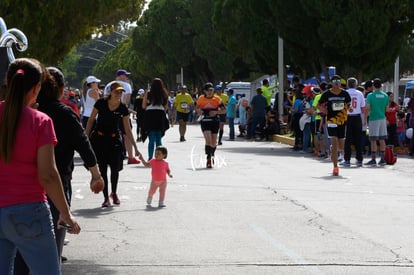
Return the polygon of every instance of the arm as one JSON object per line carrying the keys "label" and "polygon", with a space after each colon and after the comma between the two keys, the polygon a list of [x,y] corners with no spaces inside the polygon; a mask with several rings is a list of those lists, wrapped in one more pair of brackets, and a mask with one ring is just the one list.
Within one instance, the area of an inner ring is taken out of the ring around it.
{"label": "arm", "polygon": [[86,135],[89,137],[91,133],[93,124],[94,124],[95,119],[98,113],[98,110],[95,108],[93,108],[92,112],[88,120],[87,125],[85,131]]}
{"label": "arm", "polygon": [[363,126],[367,125],[367,122],[369,114],[370,108],[370,104],[366,104],[364,111],[364,119]]}
{"label": "arm", "polygon": [[144,159],[141,153],[139,157],[139,158],[144,166],[147,167],[151,167],[151,164]]}
{"label": "arm", "polygon": [[80,231],[80,227],[70,212],[64,193],[62,183],[56,167],[54,153],[54,147],[51,143],[43,146],[38,149],[37,156],[37,161],[39,180],[46,191],[49,197],[53,202],[60,213],[60,217],[58,223],[63,222],[70,226],[69,233],[78,234]]}
{"label": "arm", "polygon": [[145,91],[143,98],[142,104],[142,108],[145,110],[148,104],[148,91]]}
{"label": "arm", "polygon": [[[136,156],[140,156],[141,154],[139,151],[133,136],[130,125],[129,120],[129,115],[123,117],[122,120],[124,126],[125,132],[125,134],[129,140],[130,140],[133,147],[134,147],[135,153]],[[88,122],[89,124],[89,121]]]}

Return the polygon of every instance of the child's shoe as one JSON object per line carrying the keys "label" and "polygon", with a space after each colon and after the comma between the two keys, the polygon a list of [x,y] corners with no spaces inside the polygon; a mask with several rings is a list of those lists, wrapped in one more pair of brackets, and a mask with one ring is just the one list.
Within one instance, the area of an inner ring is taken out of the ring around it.
{"label": "child's shoe", "polygon": [[152,197],[148,197],[146,203],[147,201],[147,206],[151,206],[152,201]]}
{"label": "child's shoe", "polygon": [[161,208],[166,207],[166,203],[165,205],[164,201],[159,201],[159,206],[157,207]]}

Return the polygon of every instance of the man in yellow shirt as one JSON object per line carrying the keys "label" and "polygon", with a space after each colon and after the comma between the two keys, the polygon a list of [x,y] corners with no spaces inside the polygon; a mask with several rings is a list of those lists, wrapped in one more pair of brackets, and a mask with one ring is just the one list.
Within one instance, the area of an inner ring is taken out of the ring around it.
{"label": "man in yellow shirt", "polygon": [[262,95],[266,98],[267,102],[266,112],[270,111],[271,107],[271,98],[273,94],[272,91],[276,86],[277,85],[274,85],[270,86],[269,81],[268,79],[263,79],[262,83],[263,83],[262,87],[261,85]]}
{"label": "man in yellow shirt", "polygon": [[194,110],[194,104],[192,96],[187,92],[187,88],[184,84],[180,91],[175,97],[173,104],[173,113],[176,109],[177,117],[177,118],[179,125],[180,142],[182,142],[186,141],[185,139],[186,127],[188,120],[190,112],[190,110]]}

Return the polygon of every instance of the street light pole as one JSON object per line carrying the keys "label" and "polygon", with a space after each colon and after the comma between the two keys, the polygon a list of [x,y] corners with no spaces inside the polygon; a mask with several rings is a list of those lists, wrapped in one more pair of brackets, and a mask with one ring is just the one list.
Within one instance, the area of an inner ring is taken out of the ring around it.
{"label": "street light pole", "polygon": [[278,42],[278,72],[279,84],[278,91],[279,89],[278,98],[278,105],[279,121],[283,121],[283,106],[284,86],[284,62],[283,57],[284,53],[283,44],[283,40],[279,35]]}

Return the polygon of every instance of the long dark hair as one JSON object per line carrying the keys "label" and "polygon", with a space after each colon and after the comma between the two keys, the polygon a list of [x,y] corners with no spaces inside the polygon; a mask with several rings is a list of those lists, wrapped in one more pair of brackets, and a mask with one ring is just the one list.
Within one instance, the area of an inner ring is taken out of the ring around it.
{"label": "long dark hair", "polygon": [[9,66],[7,73],[7,90],[5,98],[5,102],[0,127],[0,157],[6,164],[11,160],[17,131],[20,121],[21,114],[25,103],[25,99],[27,94],[42,81],[43,68],[37,60],[25,58],[20,58],[12,62]]}
{"label": "long dark hair", "polygon": [[163,81],[159,78],[155,78],[152,82],[149,93],[148,94],[148,100],[150,104],[166,106],[168,103],[168,92],[165,86]]}
{"label": "long dark hair", "polygon": [[45,103],[57,100],[59,100],[62,95],[61,93],[61,89],[64,85],[64,77],[62,72],[58,68],[54,67],[47,67],[44,81],[42,83],[41,89],[38,96],[37,101],[40,105],[40,107]]}

